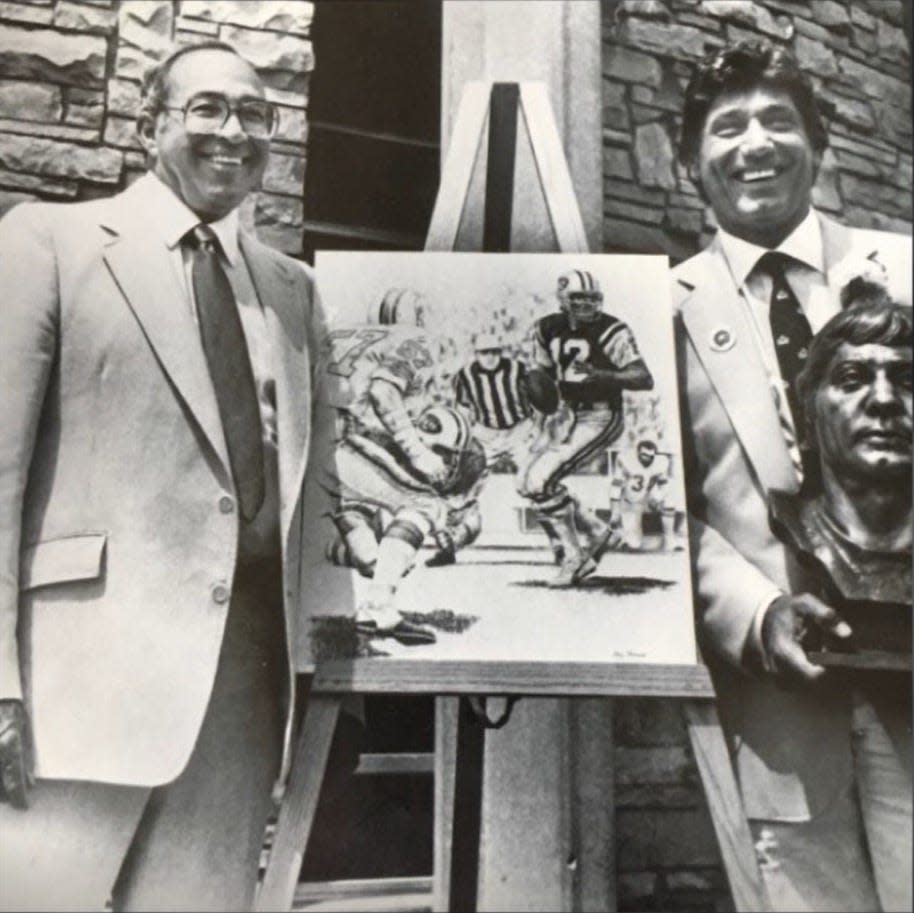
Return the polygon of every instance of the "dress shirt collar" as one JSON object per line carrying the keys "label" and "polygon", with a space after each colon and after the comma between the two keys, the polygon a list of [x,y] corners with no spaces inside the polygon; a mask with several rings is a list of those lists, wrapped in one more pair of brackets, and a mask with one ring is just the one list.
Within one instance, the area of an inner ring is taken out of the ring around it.
{"label": "dress shirt collar", "polygon": [[[824,275],[825,267],[821,226],[814,209],[810,208],[804,220],[775,249],[805,264]],[[768,250],[731,234],[720,228],[718,232],[720,243],[734,277],[738,283],[744,283],[761,256]]]}
{"label": "dress shirt collar", "polygon": [[[155,173],[150,172],[137,180],[134,186],[140,191],[149,221],[170,250],[177,247],[184,236],[201,221]],[[234,267],[240,254],[238,239],[239,221],[237,207],[221,219],[208,223],[219,239],[226,259]]]}

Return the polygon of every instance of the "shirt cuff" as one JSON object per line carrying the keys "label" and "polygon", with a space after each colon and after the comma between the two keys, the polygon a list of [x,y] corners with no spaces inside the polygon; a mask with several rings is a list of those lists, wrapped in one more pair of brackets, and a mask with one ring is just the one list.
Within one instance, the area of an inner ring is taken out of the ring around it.
{"label": "shirt cuff", "polygon": [[773,669],[762,639],[762,626],[765,614],[775,599],[783,595],[783,591],[773,587],[758,603],[747,638],[746,646],[750,654],[758,658],[761,668],[767,673],[771,673]]}

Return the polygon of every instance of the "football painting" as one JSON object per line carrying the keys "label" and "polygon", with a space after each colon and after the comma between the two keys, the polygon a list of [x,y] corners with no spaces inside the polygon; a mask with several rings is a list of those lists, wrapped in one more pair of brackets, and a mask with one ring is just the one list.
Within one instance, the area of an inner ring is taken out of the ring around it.
{"label": "football painting", "polygon": [[315,273],[329,328],[319,368],[332,448],[310,469],[303,571],[307,601],[301,666],[330,661],[433,660],[488,663],[695,663],[695,654],[668,266],[665,257],[616,255],[318,252]]}

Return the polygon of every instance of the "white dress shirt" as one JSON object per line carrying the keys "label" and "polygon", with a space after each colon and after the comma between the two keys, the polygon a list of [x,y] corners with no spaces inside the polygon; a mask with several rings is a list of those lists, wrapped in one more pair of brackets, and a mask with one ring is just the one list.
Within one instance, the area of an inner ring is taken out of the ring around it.
{"label": "white dress shirt", "polygon": [[[815,334],[841,308],[836,293],[827,286],[821,226],[814,211],[811,207],[805,218],[774,250],[789,256],[785,269],[785,276]],[[720,228],[719,240],[730,271],[737,286],[742,292],[741,299],[749,311],[750,322],[755,329],[762,360],[772,378],[780,375],[769,316],[772,280],[766,272],[754,269],[759,260],[769,250],[729,233]],[[764,666],[770,669],[769,659],[762,648],[761,629],[766,609],[783,592],[772,585],[772,590],[761,598],[749,635],[750,642],[761,658]]]}
{"label": "white dress shirt", "polygon": [[[785,276],[808,320],[814,334],[841,309],[836,294],[827,285],[821,226],[814,210],[811,208],[802,222],[774,249],[790,257],[785,269]],[[760,353],[767,365],[777,365],[777,358],[770,330],[769,311],[772,286],[772,279],[766,272],[755,270],[755,266],[768,249],[757,245],[719,229],[719,239],[726,260],[737,287],[743,290],[753,323],[759,331],[760,338],[766,350]]]}
{"label": "white dress shirt", "polygon": [[[265,314],[238,242],[239,221],[237,207],[220,220],[208,223],[221,244],[220,262],[232,288],[250,358],[257,394],[264,445],[266,493],[263,507],[257,517],[242,529],[242,553],[250,557],[263,556],[272,549],[273,535],[278,529],[277,430],[274,374]],[[181,241],[201,220],[151,171],[136,181],[152,241],[158,240],[167,247],[178,284],[185,292],[187,305],[197,320],[192,279],[192,251]]]}

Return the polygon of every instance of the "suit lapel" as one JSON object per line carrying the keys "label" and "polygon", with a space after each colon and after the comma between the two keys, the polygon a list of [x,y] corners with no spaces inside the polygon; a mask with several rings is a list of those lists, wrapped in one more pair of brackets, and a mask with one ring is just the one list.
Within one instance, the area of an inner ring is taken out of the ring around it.
{"label": "suit lapel", "polygon": [[283,261],[269,249],[242,233],[240,237],[241,248],[266,317],[270,341],[273,367],[275,372],[281,521],[283,532],[287,534],[302,480],[308,443],[310,406],[310,365],[306,341],[305,308],[302,300],[303,284],[297,281],[296,267]]}
{"label": "suit lapel", "polygon": [[111,217],[102,224],[116,233],[104,249],[103,256],[114,279],[135,316],[164,371],[193,415],[224,466],[228,467],[228,457],[216,400],[197,328],[188,304],[186,291],[179,286],[167,247],[160,243],[150,243],[148,230],[138,224],[130,210],[129,191],[116,201],[121,204],[111,210]]}
{"label": "suit lapel", "polygon": [[747,456],[765,488],[793,488],[796,484],[796,476],[785,445],[766,370],[759,354],[754,331],[731,274],[716,243],[678,270],[677,279],[686,289],[692,289],[681,304],[682,320],[695,350],[725,409]]}

